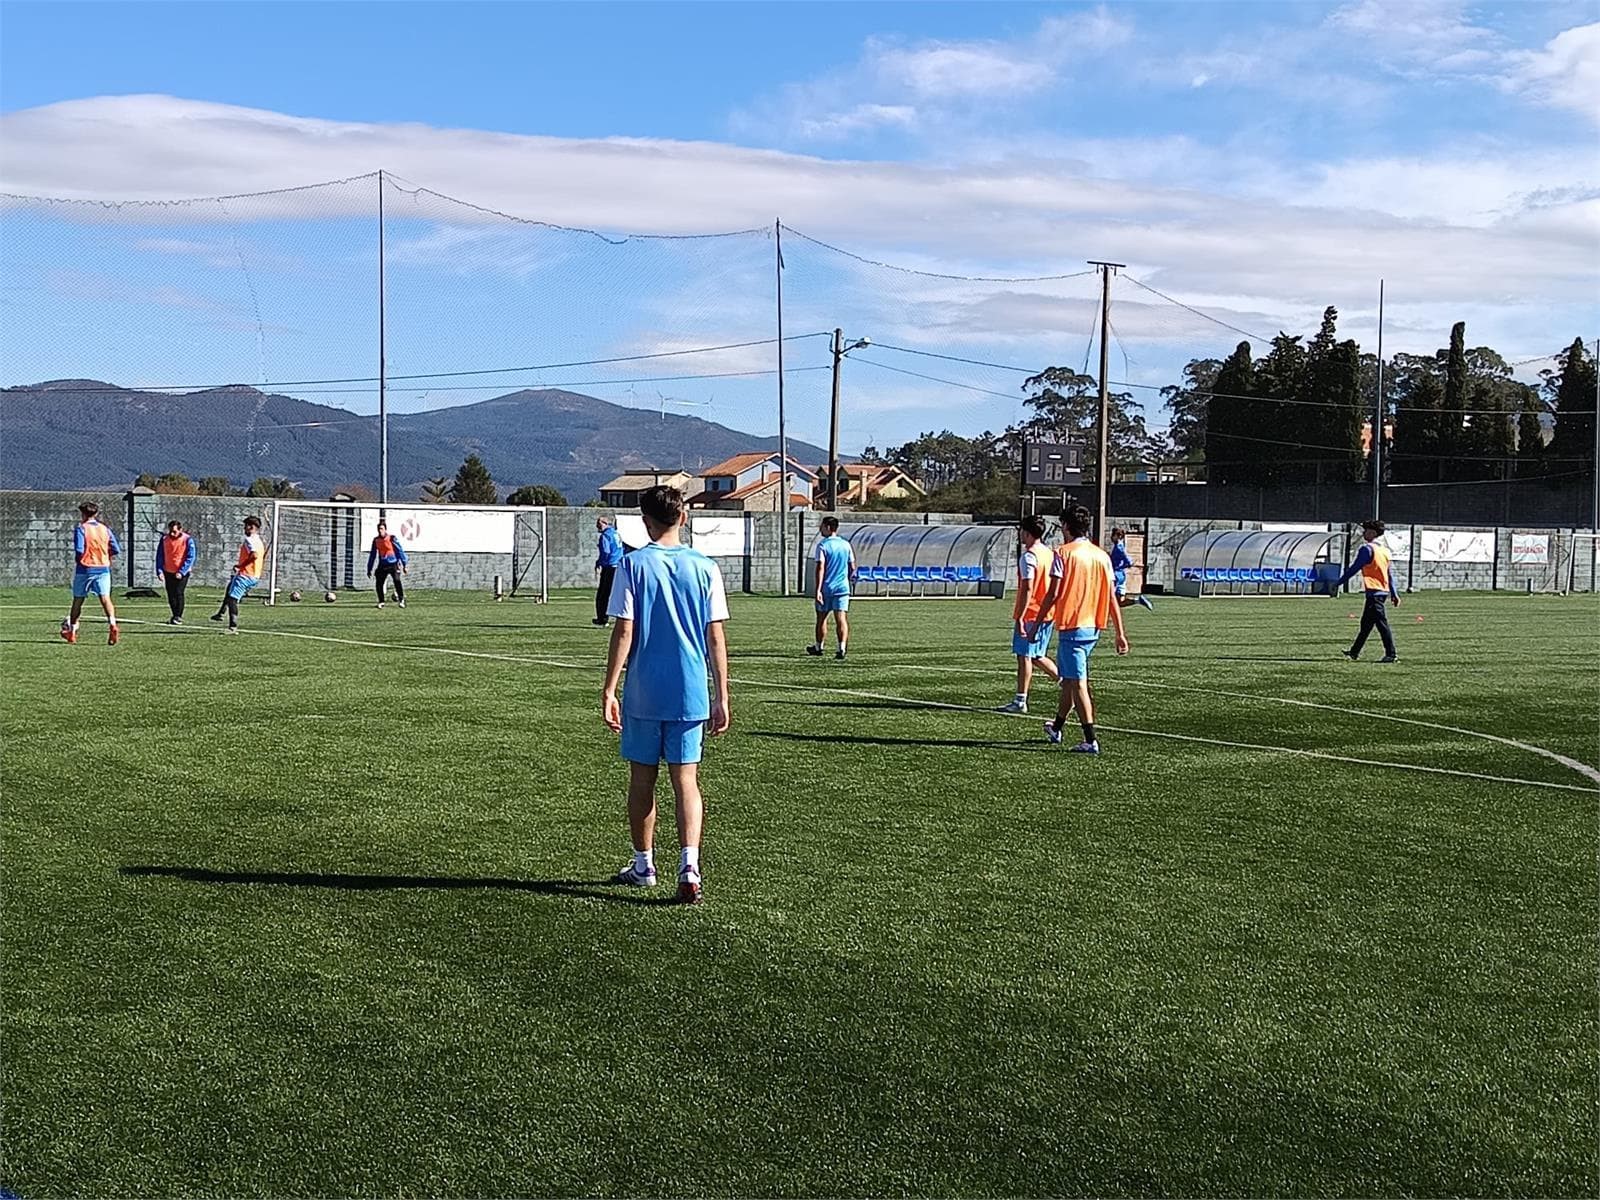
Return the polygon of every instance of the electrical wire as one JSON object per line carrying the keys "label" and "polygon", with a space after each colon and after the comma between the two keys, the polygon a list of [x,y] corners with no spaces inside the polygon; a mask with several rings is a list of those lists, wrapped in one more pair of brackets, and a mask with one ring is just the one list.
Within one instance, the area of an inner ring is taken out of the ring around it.
{"label": "electrical wire", "polygon": [[925,380],[960,389],[997,397],[1019,403],[1023,400],[1023,396],[1006,393],[920,373],[896,367],[867,358],[860,358],[855,361],[884,370]]}
{"label": "electrical wire", "polygon": [[1240,334],[1254,341],[1269,342],[1273,340],[1221,320],[1170,296],[1138,280],[1130,275],[1124,274],[1123,277],[1143,289],[1207,321]]}
{"label": "electrical wire", "polygon": [[952,281],[1007,283],[1055,282],[1073,279],[1095,274],[1092,269],[1068,274],[1013,277],[971,276],[927,271],[898,265],[868,258],[822,241],[780,222],[780,227],[783,231],[810,243],[861,263],[906,274]]}

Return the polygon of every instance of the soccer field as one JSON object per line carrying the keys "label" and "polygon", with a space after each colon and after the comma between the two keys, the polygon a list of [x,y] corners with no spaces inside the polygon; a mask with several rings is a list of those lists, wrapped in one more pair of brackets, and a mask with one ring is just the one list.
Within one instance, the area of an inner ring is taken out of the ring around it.
{"label": "soccer field", "polygon": [[1600,604],[1595,598],[1417,594],[1394,614],[1402,664],[1343,661],[1359,600],[1164,601],[1127,614],[1133,654],[1094,657],[1103,755],[1084,759],[1045,745],[1039,725],[1054,696],[1041,679],[1027,719],[982,711],[1010,698],[1009,603],[858,603],[850,660],[808,659],[809,603],[736,596],[729,625],[734,728],[706,749],[705,904],[670,904],[676,848],[668,798],[657,845],[664,886],[647,894],[597,884],[627,861],[623,763],[597,712],[605,641],[586,595],[560,593],[548,606],[418,591],[405,612],[346,595],[337,605],[246,606],[243,637],[220,637],[199,594],[184,629],[162,628],[158,601],[125,602],[122,645],[88,622],[76,648],[56,637],[65,591],[0,592],[4,814],[2,1186],[20,1195],[1594,1194],[1597,1127],[1597,734]]}

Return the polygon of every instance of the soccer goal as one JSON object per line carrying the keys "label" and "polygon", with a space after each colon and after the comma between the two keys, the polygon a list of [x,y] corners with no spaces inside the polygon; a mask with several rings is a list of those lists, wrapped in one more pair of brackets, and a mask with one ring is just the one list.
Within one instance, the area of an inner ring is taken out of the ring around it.
{"label": "soccer goal", "polygon": [[273,506],[267,603],[299,591],[308,599],[321,599],[325,593],[368,589],[371,585],[365,568],[379,520],[386,519],[389,533],[399,540],[408,557],[407,587],[482,591],[496,595],[548,601],[547,513],[545,507],[449,505],[403,506],[322,501],[274,501]]}

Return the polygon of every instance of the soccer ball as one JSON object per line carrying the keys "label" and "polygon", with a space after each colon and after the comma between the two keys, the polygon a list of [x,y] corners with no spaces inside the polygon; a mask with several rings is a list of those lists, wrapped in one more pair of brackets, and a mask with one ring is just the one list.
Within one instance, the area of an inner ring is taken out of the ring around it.
{"label": "soccer ball", "polygon": [[326,603],[334,603],[337,599],[337,593],[331,590],[326,592],[324,598]]}
{"label": "soccer ball", "polygon": [[303,599],[303,595],[300,591],[296,590],[291,592],[289,598],[292,603],[300,603]]}

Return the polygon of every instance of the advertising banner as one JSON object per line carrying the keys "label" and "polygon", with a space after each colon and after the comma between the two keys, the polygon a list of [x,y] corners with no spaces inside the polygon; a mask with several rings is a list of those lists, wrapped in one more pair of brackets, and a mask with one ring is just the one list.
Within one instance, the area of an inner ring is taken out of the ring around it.
{"label": "advertising banner", "polygon": [[[460,511],[444,505],[414,508],[390,508],[387,515],[389,532],[398,537],[408,554],[445,552],[462,553],[512,553],[515,541],[515,516],[513,512]],[[378,510],[364,507],[361,511],[362,549],[368,547],[376,533]]]}

